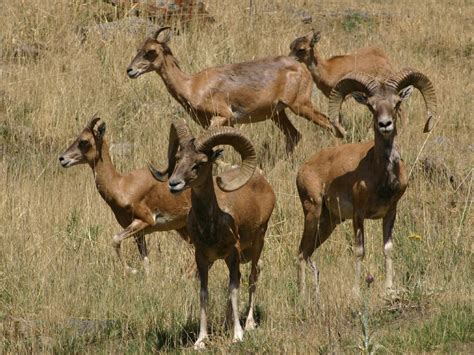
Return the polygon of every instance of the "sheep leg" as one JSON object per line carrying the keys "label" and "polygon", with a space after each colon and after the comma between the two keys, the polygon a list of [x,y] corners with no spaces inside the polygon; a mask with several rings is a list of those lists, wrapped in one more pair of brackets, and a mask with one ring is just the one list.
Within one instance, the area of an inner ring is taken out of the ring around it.
{"label": "sheep leg", "polygon": [[317,203],[306,202],[306,211],[303,237],[300,246],[300,276],[299,281],[301,294],[305,294],[305,261],[313,271],[315,295],[319,295],[319,271],[311,256],[318,247],[328,239],[337,224],[332,220],[328,209],[323,204],[321,207],[321,202]]}
{"label": "sheep leg", "polygon": [[359,215],[355,215],[353,219],[353,225],[355,240],[354,249],[355,259],[356,257],[355,264],[355,281],[353,291],[356,296],[360,295],[360,282],[362,263],[365,255],[364,242],[364,218]]}
{"label": "sheep leg", "polygon": [[235,119],[232,117],[228,117],[216,116],[211,119],[211,120],[209,128],[224,126],[229,126],[233,127],[235,123]]}
{"label": "sheep leg", "polygon": [[344,136],[345,132],[340,125],[332,125],[329,120],[327,116],[317,111],[310,102],[308,102],[301,104],[294,104],[289,107],[293,113],[300,116],[305,118],[310,121],[333,132],[335,127],[335,132],[336,136],[340,138]]}
{"label": "sheep leg", "polygon": [[[315,249],[316,239],[316,234],[318,230],[319,222],[321,211],[321,203],[315,203],[314,199],[309,199],[303,202],[303,207],[305,216],[304,223],[304,229],[299,248],[299,272],[298,276],[299,282],[299,289],[301,294],[306,294],[306,264],[314,265],[314,263],[310,263],[311,257]],[[318,281],[317,269],[315,274],[316,280],[317,283]]]}
{"label": "sheep leg", "polygon": [[298,143],[301,139],[301,135],[291,122],[283,109],[275,114],[277,115],[272,116],[272,120],[282,132],[284,134],[286,141],[286,154],[291,155],[294,149]]}
{"label": "sheep leg", "polygon": [[146,228],[149,225],[141,220],[135,219],[130,225],[121,232],[115,235],[114,235],[112,243],[113,247],[114,247],[118,257],[122,264],[126,273],[137,273],[136,269],[130,267],[126,262],[121,253],[121,245],[122,241],[132,236]]}
{"label": "sheep leg", "polygon": [[149,266],[150,262],[148,256],[147,244],[146,243],[145,235],[142,230],[142,232],[135,236],[135,240],[137,244],[138,249],[144,265],[144,268],[146,276],[150,275],[149,274]]}
{"label": "sheep leg", "polygon": [[260,267],[258,264],[261,253],[263,248],[265,231],[263,231],[263,235],[259,238],[255,240],[252,247],[252,251],[251,270],[249,278],[249,312],[246,320],[245,327],[245,331],[255,329],[256,323],[254,318],[255,298],[256,284],[258,280],[260,272]]}
{"label": "sheep leg", "polygon": [[383,238],[384,248],[385,266],[386,278],[385,283],[385,287],[387,291],[391,290],[393,287],[393,271],[392,252],[393,246],[392,237],[392,233],[396,217],[396,207],[389,211],[383,219]]}
{"label": "sheep leg", "polygon": [[229,257],[226,258],[225,261],[229,270],[229,295],[231,303],[234,325],[234,329],[233,342],[239,342],[243,340],[243,334],[244,334],[239,318],[238,301],[238,297],[240,282],[240,262],[237,250],[234,250]]}
{"label": "sheep leg", "polygon": [[200,331],[197,339],[194,345],[195,350],[206,348],[204,341],[208,338],[207,327],[207,314],[208,292],[208,278],[209,264],[205,257],[196,251],[195,255],[200,281],[201,286],[200,287]]}

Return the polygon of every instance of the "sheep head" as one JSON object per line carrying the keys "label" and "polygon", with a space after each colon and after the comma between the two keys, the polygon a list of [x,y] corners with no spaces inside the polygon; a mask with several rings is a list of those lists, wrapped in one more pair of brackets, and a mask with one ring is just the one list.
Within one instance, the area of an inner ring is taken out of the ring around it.
{"label": "sheep head", "polygon": [[332,124],[341,127],[339,120],[339,115],[342,103],[345,97],[351,93],[356,101],[367,106],[373,115],[374,121],[374,129],[384,137],[386,138],[396,134],[396,117],[401,104],[411,96],[413,88],[417,88],[422,94],[424,98],[428,116],[427,120],[425,124],[424,132],[430,131],[433,126],[433,118],[436,111],[436,97],[434,88],[431,82],[425,75],[410,68],[407,68],[395,74],[385,81],[381,82],[367,74],[363,73],[350,73],[340,80],[331,92],[329,106],[329,116]]}
{"label": "sheep head", "polygon": [[137,78],[141,75],[151,71],[159,71],[164,61],[165,54],[171,54],[171,51],[168,45],[171,35],[170,27],[163,27],[154,32],[150,38],[146,39],[143,45],[138,50],[138,52],[127,68],[127,75],[133,79]]}
{"label": "sheep head", "polygon": [[[204,132],[195,139],[189,132],[189,129],[184,120],[175,120],[172,125],[170,132],[169,165],[165,172],[173,172],[167,181],[171,192],[177,193],[186,189],[202,185],[212,172],[212,165],[221,154],[222,150],[213,148],[219,145],[231,145],[241,156],[242,160],[239,173],[230,179],[226,176],[218,176],[216,179],[217,184],[222,191],[233,191],[239,189],[251,178],[256,167],[256,153],[250,141],[241,134],[238,130],[228,127],[220,127],[208,130]],[[157,180],[163,181],[164,173],[150,166],[150,170]]]}
{"label": "sheep head", "polygon": [[75,165],[87,163],[93,166],[97,160],[101,158],[100,154],[106,127],[104,122],[100,123],[96,131],[95,126],[100,119],[95,113],[80,134],[70,146],[60,155],[59,159],[61,166],[67,168]]}
{"label": "sheep head", "polygon": [[319,42],[321,35],[319,31],[315,32],[313,28],[310,32],[301,37],[296,38],[290,45],[290,51],[289,55],[295,58],[301,62],[309,62],[313,60],[314,56],[313,52],[315,44]]}

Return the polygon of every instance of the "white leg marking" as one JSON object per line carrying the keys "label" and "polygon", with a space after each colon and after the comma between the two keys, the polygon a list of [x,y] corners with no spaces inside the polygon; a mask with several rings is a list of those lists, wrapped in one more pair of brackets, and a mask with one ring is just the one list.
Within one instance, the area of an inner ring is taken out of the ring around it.
{"label": "white leg marking", "polygon": [[207,326],[207,316],[206,311],[207,307],[208,293],[207,289],[201,289],[200,294],[200,330],[198,338],[194,345],[194,349],[198,350],[200,349],[204,349],[205,345],[204,340],[208,339]]}
{"label": "white leg marking", "polygon": [[240,323],[239,317],[238,304],[238,297],[239,289],[232,283],[231,283],[229,288],[232,307],[233,316],[234,320],[234,335],[233,340],[234,342],[238,342],[243,340],[243,335],[244,333]]}

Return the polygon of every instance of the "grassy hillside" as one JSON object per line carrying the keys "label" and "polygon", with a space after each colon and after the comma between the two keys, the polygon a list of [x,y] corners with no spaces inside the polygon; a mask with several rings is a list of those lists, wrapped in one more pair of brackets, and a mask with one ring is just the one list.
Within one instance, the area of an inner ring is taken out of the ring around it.
{"label": "grassy hillside", "polygon": [[[375,350],[387,353],[430,352],[474,352],[473,295],[473,167],[474,159],[472,102],[474,41],[473,36],[474,4],[469,0],[395,1],[370,0],[313,1],[253,0],[255,7],[250,16],[248,1],[208,0],[209,10],[217,22],[206,26],[196,22],[173,37],[170,45],[184,71],[191,73],[209,66],[288,54],[290,41],[313,27],[323,32],[319,46],[322,56],[338,55],[369,44],[383,47],[399,68],[410,66],[427,74],[436,86],[439,104],[439,121],[431,134],[423,135],[424,105],[418,91],[406,105],[411,120],[401,128],[398,140],[403,157],[410,169],[410,186],[401,201],[394,233],[394,261],[398,296],[388,299],[383,296],[383,261],[381,221],[366,221],[366,254],[364,274],[370,272],[376,279],[360,305],[350,294],[353,278],[352,223],[342,223],[314,256],[321,272],[321,299],[317,306],[311,293],[305,299],[298,294],[296,281],[297,249],[302,233],[302,212],[294,181],[298,167],[318,149],[341,143],[301,117],[289,116],[304,136],[292,159],[285,158],[283,136],[271,122],[238,127],[253,141],[259,153],[261,166],[277,194],[277,205],[270,222],[263,254],[264,269],[257,290],[259,328],[245,335],[245,342],[234,345],[223,324],[228,272],[222,261],[211,269],[209,318],[211,335],[208,349],[214,352],[246,352],[336,353]],[[112,154],[118,171],[125,172],[144,165],[146,161],[165,162],[169,123],[174,116],[187,117],[179,105],[171,98],[157,74],[148,74],[132,81],[126,75],[126,67],[145,37],[145,25],[135,31],[119,30],[105,37],[92,28],[85,39],[80,29],[118,16],[113,7],[98,1],[4,1],[0,17],[0,353],[50,352],[131,353],[163,351],[190,352],[198,331],[198,282],[183,273],[193,258],[191,249],[173,232],[148,236],[152,273],[147,280],[143,273],[126,278],[111,246],[111,236],[121,229],[97,192],[89,166],[61,169],[57,157],[75,138],[95,111],[107,122],[107,138],[114,147]],[[348,131],[346,142],[369,141],[373,136],[369,112],[351,101],[344,105]],[[128,240],[122,246],[128,261],[142,269],[134,241]],[[241,313],[246,308],[248,266],[244,266],[241,293]],[[312,102],[326,113],[327,99],[315,90]],[[369,341],[364,345],[361,318],[368,318]],[[312,24],[302,24],[300,8],[312,15]],[[224,160],[229,162],[234,155],[226,148]],[[188,119],[195,133],[202,129]]]}

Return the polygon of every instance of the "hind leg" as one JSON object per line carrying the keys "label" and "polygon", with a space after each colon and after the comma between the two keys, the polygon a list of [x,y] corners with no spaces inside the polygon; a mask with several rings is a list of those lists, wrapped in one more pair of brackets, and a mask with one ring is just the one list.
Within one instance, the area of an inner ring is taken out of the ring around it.
{"label": "hind leg", "polygon": [[145,274],[147,277],[149,274],[149,266],[150,262],[148,257],[148,253],[146,241],[145,236],[143,232],[139,232],[135,237],[135,239],[144,266]]}
{"label": "hind leg", "polygon": [[129,226],[119,233],[115,234],[113,238],[112,244],[115,250],[117,255],[123,266],[126,273],[135,273],[138,271],[130,267],[126,262],[121,253],[121,245],[122,241],[140,232],[148,226],[150,225],[140,219],[135,219]]}
{"label": "hind leg", "polygon": [[306,286],[305,283],[305,264],[308,264],[313,273],[315,294],[319,294],[319,272],[316,265],[311,257],[315,249],[319,247],[330,236],[336,225],[335,221],[332,220],[329,212],[322,202],[322,198],[317,199],[310,199],[309,201],[305,201],[304,206],[305,217],[303,237],[302,238],[299,249],[299,258],[300,262],[299,269],[299,280],[300,292],[304,295]]}
{"label": "hind leg", "polygon": [[298,143],[301,139],[301,135],[291,122],[283,109],[275,114],[272,118],[272,120],[282,132],[285,136],[286,144],[286,154],[291,155],[294,149]]}
{"label": "hind leg", "polygon": [[319,112],[315,109],[310,101],[300,103],[291,105],[289,107],[293,113],[300,116],[305,118],[310,121],[332,132],[339,138],[344,137],[345,133],[344,129],[336,123],[331,124],[331,123],[327,116]]}
{"label": "hind leg", "polygon": [[261,237],[256,240],[255,241],[252,247],[251,256],[251,270],[249,278],[249,312],[246,321],[245,326],[245,330],[250,330],[255,329],[256,323],[254,318],[255,298],[256,284],[258,280],[260,272],[259,260],[263,248],[264,242],[265,229]]}

